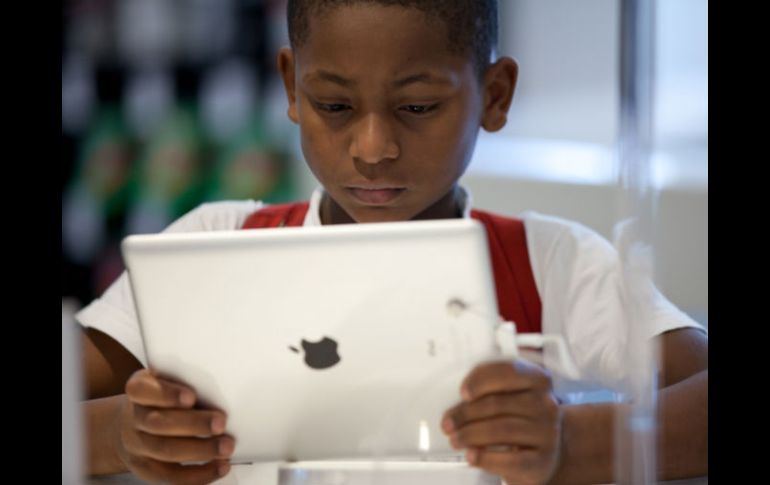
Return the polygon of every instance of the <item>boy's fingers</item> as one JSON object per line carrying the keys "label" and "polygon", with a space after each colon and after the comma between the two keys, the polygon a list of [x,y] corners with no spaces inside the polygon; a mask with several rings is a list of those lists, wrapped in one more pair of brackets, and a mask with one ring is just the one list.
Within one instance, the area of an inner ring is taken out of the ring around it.
{"label": "boy's fingers", "polygon": [[525,419],[513,417],[506,417],[490,420],[473,422],[457,430],[449,436],[452,446],[457,449],[471,447],[501,446],[512,447],[541,447],[552,441],[548,430]]}
{"label": "boy's fingers", "polygon": [[225,459],[231,456],[235,447],[235,440],[229,436],[223,436],[212,438],[186,438],[157,436],[141,432],[138,432],[136,439],[126,445],[126,449],[133,455],[142,456],[163,462],[172,463],[199,461],[206,461],[214,459]]}
{"label": "boy's fingers", "polygon": [[213,436],[220,435],[224,432],[226,425],[226,416],[221,411],[203,410],[187,410],[155,408],[142,406],[134,406],[134,417],[136,429],[151,434],[162,436]]}
{"label": "boy's fingers", "polygon": [[538,366],[519,360],[512,361],[501,361],[482,364],[474,368],[464,380],[461,386],[461,395],[464,401],[469,402],[489,394],[523,391],[533,389],[551,389],[551,379],[548,371]]}
{"label": "boy's fingers", "polygon": [[131,401],[140,405],[156,407],[173,407],[190,408],[194,405],[196,398],[195,393],[188,387],[159,378],[146,369],[143,369],[134,373],[129,379],[126,384],[126,393]]}
{"label": "boy's fingers", "polygon": [[200,485],[212,483],[229,473],[231,466],[227,460],[216,460],[200,465],[183,465],[175,463],[167,463],[147,458],[137,458],[132,463],[134,472],[140,479],[152,483],[162,482],[177,485]]}
{"label": "boy's fingers", "polygon": [[474,401],[460,403],[446,411],[442,419],[442,428],[446,433],[450,433],[470,422],[501,416],[511,416],[535,419],[545,411],[555,411],[556,401],[548,394],[525,392],[489,394]]}

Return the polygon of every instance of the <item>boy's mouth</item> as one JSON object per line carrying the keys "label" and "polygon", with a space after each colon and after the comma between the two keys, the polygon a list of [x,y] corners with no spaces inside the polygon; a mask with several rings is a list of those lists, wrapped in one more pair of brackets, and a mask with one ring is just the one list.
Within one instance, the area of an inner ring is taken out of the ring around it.
{"label": "boy's mouth", "polygon": [[353,187],[347,187],[348,192],[350,193],[355,200],[366,205],[387,205],[399,197],[406,189],[402,187],[383,187],[375,188]]}

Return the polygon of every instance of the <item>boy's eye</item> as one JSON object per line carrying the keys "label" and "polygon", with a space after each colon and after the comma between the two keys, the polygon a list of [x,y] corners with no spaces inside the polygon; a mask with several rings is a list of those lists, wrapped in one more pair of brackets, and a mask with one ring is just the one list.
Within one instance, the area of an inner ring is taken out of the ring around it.
{"label": "boy's eye", "polygon": [[350,109],[350,106],[348,105],[337,103],[328,104],[326,103],[315,103],[319,110],[325,111],[331,113],[339,113]]}
{"label": "boy's eye", "polygon": [[438,105],[434,104],[432,105],[407,105],[400,108],[401,110],[411,114],[419,115],[426,114],[434,110]]}

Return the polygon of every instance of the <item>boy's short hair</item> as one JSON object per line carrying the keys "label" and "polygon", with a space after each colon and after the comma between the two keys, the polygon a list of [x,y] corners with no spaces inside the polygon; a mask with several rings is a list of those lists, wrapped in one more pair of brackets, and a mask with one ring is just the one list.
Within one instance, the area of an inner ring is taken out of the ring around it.
{"label": "boy's short hair", "polygon": [[399,6],[417,9],[429,16],[443,21],[447,28],[448,44],[450,51],[465,55],[469,54],[473,55],[478,77],[482,79],[497,43],[497,0],[289,0],[287,10],[288,31],[291,44],[294,48],[301,46],[307,39],[309,28],[309,17],[319,15],[331,8],[365,3],[389,6]]}

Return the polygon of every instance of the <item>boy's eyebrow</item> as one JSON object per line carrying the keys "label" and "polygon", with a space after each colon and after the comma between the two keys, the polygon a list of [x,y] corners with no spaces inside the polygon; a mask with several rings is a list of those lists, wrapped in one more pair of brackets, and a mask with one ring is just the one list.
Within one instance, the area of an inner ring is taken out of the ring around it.
{"label": "boy's eyebrow", "polygon": [[339,85],[343,87],[350,87],[356,84],[354,81],[348,79],[328,71],[320,69],[310,73],[303,77],[305,81],[312,81],[316,79],[331,82]]}
{"label": "boy's eyebrow", "polygon": [[[397,80],[393,84],[394,87],[399,88],[412,84],[420,82],[430,84],[453,84],[452,80],[444,77],[438,76],[426,72],[413,75]],[[319,69],[304,76],[305,81],[321,80],[330,82],[345,87],[351,87],[356,85],[355,81],[343,77],[337,74],[321,69]]]}
{"label": "boy's eyebrow", "polygon": [[453,84],[451,80],[443,77],[433,75],[429,73],[420,73],[418,74],[412,75],[402,79],[398,80],[393,83],[395,87],[400,88],[410,84],[421,82],[431,84]]}

